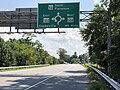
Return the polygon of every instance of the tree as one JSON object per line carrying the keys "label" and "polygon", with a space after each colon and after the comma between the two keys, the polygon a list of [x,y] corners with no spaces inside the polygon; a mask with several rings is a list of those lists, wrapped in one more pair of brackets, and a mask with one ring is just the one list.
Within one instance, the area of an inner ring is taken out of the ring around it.
{"label": "tree", "polygon": [[78,58],[77,53],[78,52],[74,52],[74,55],[71,56],[74,58]]}
{"label": "tree", "polygon": [[76,58],[72,58],[71,63],[74,64],[80,64],[80,59]]}
{"label": "tree", "polygon": [[44,50],[43,49],[43,45],[39,42],[41,41],[36,40],[33,47],[35,48],[35,52],[37,56],[37,62],[36,60],[37,64],[43,64],[42,59],[42,54]]}
{"label": "tree", "polygon": [[48,64],[49,63],[51,66],[53,63],[53,57],[51,56],[48,56],[46,59]]}
{"label": "tree", "polygon": [[15,56],[10,46],[4,42],[2,43],[1,41],[0,46],[0,66],[11,66],[16,64],[15,61]]}
{"label": "tree", "polygon": [[[108,60],[103,58],[106,58],[102,56],[101,53],[102,52],[107,50],[107,23],[105,18],[105,14],[101,13],[102,14],[98,14],[90,15],[90,16],[93,21],[87,24],[85,29],[81,30],[81,35],[82,33],[83,40],[87,42],[86,45],[87,45],[89,49],[90,61],[103,65],[103,63],[104,63],[106,62],[106,66],[107,66],[107,61],[104,61],[102,60]],[[94,10],[94,11],[101,10],[105,10],[104,8],[99,6],[100,5],[96,5],[95,9]]]}
{"label": "tree", "polygon": [[[120,6],[120,0],[101,0],[102,3],[101,6],[97,5],[98,6],[94,9],[97,10],[105,10],[104,7],[107,8],[109,7],[110,9],[109,13],[111,14],[112,19],[111,23],[112,21],[112,41],[111,52],[109,56],[108,57],[107,48],[107,19],[105,19],[103,14],[99,14],[91,15],[91,19],[94,19],[95,17],[95,20],[91,22],[86,25],[86,26],[87,27],[82,30],[81,31],[82,36],[84,41],[86,41],[86,44],[89,48],[90,62],[99,64],[101,66],[105,68],[106,70],[107,68],[107,63],[108,63],[110,59],[111,61],[112,71],[111,75],[117,79],[120,79],[120,71],[119,73],[120,67],[120,37],[119,38],[120,32],[120,8],[117,6]],[[112,2],[109,2],[110,1]]]}
{"label": "tree", "polygon": [[44,64],[56,64],[60,63],[59,60],[52,56],[45,50],[43,48],[42,44],[38,40],[34,42],[33,43],[32,38],[26,37],[28,38],[22,38],[17,40],[15,39],[9,39],[9,40],[5,42],[1,37],[0,40],[0,66],[22,66],[29,65]]}
{"label": "tree", "polygon": [[65,56],[67,52],[64,48],[59,48],[58,53],[60,60],[65,60]]}
{"label": "tree", "polygon": [[59,60],[53,56],[53,64],[59,64]]}
{"label": "tree", "polygon": [[35,65],[36,63],[37,55],[36,57],[35,50],[31,44],[28,45],[28,41],[27,43],[25,38],[24,40],[23,38],[18,40],[12,39],[14,40],[11,39],[5,43],[9,43],[9,45],[12,49],[12,50],[15,55],[16,61],[16,65],[20,65],[18,66],[25,65]]}
{"label": "tree", "polygon": [[119,67],[120,63],[120,48],[119,50],[120,46],[120,36],[119,38],[120,32],[120,7],[119,9],[120,4],[120,0],[102,0],[103,5],[102,3],[102,5],[106,7],[109,7],[112,20],[111,23],[112,21],[112,33],[111,37],[112,35],[112,40],[111,53],[109,58],[107,58],[111,60],[112,73],[111,73],[113,77],[115,77],[117,80],[118,78],[120,83],[120,74],[119,69],[120,71],[120,65]]}
{"label": "tree", "polygon": [[71,63],[70,55],[67,55],[66,53],[64,61],[68,63]]}

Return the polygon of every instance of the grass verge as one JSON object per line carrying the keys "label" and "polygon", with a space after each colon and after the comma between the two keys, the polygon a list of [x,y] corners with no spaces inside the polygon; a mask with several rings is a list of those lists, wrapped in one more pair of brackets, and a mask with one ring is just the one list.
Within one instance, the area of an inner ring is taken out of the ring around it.
{"label": "grass verge", "polygon": [[90,80],[89,89],[87,90],[111,90],[105,81],[97,74],[90,68],[86,66],[84,67],[86,67],[88,72],[88,76]]}
{"label": "grass verge", "polygon": [[34,66],[24,67],[17,67],[19,68],[15,67],[17,68],[12,68],[0,69],[0,72],[10,71],[19,70],[28,69],[33,68],[37,68],[41,67],[50,66],[49,64],[44,64],[46,65],[40,65],[36,66],[32,65]]}

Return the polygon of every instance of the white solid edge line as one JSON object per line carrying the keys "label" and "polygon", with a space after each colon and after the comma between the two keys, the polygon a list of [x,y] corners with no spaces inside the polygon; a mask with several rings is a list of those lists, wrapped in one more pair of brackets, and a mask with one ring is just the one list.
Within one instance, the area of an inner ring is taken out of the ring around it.
{"label": "white solid edge line", "polygon": [[48,80],[53,77],[54,77],[59,74],[68,69],[71,68],[70,66],[69,68],[65,69],[64,70],[57,73],[56,74],[49,77],[33,85],[23,90],[28,90],[44,82]]}

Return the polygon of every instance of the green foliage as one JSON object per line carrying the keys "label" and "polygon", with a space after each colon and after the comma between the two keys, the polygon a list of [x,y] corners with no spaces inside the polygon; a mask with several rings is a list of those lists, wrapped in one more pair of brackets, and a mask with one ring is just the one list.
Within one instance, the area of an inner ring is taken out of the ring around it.
{"label": "green foliage", "polygon": [[59,60],[53,56],[53,64],[60,64]]}
{"label": "green foliage", "polygon": [[101,5],[108,7],[110,7],[110,9],[112,13],[113,16],[117,16],[120,15],[120,7],[119,9],[120,4],[120,0],[102,0],[100,1],[104,4]]}
{"label": "green foliage", "polygon": [[74,64],[80,64],[80,59],[74,58],[72,58],[71,63]]}
{"label": "green foliage", "polygon": [[[87,42],[86,44],[89,48],[90,62],[95,63],[97,63],[103,65],[104,61],[102,59],[106,58],[101,54],[102,52],[107,50],[107,23],[105,18],[105,14],[103,13],[99,14],[95,14],[91,15],[90,16],[93,21],[92,22],[87,24],[85,29],[81,30],[81,35],[82,33],[83,40]],[[96,5],[95,9],[93,10],[97,11],[100,10],[104,10],[104,8],[99,6],[100,5]],[[106,64],[107,66],[107,63]]]}
{"label": "green foliage", "polygon": [[77,53],[78,52],[74,52],[74,55],[72,55],[72,58],[78,58]]}
{"label": "green foliage", "polygon": [[90,79],[90,83],[89,90],[109,90],[109,88],[106,84],[105,81],[103,81],[101,77],[97,75],[94,71],[87,67],[87,71],[89,72],[88,76]]}
{"label": "green foliage", "polygon": [[48,56],[47,59],[48,62],[51,66],[53,63],[53,57],[52,56]]}
{"label": "green foliage", "polygon": [[63,60],[65,59],[65,56],[67,52],[64,48],[59,48],[58,52],[57,52],[59,56],[60,59]]}
{"label": "green foliage", "polygon": [[58,52],[57,52],[59,56],[59,60],[60,64],[67,63],[75,64],[73,63],[77,64],[80,64],[80,59],[77,55],[77,52],[73,52],[75,53],[71,56],[66,54],[68,52],[63,48],[59,48]]}
{"label": "green foliage", "polygon": [[49,66],[49,64],[45,64],[43,65],[32,65],[25,67],[20,67],[12,68],[0,69],[0,72],[11,71],[20,70],[24,69],[37,68]]}
{"label": "green foliage", "polygon": [[10,66],[15,65],[15,56],[11,48],[7,43],[3,42],[3,44],[1,41],[0,46],[0,66]]}
{"label": "green foliage", "polygon": [[71,55],[65,55],[65,57],[64,61],[68,63],[71,63],[70,56]]}
{"label": "green foliage", "polygon": [[59,63],[62,64],[64,64],[64,60],[59,59]]}
{"label": "green foliage", "polygon": [[79,55],[80,63],[83,64],[88,63],[92,60],[89,60],[89,53],[85,53],[81,55]]}
{"label": "green foliage", "polygon": [[[119,9],[120,4],[120,0],[101,0],[101,7],[100,5],[96,5],[94,10],[106,10],[103,8],[108,8],[109,6],[110,10],[109,12],[111,15],[112,21],[112,31],[111,35],[112,39],[112,43],[110,55],[108,55],[107,50],[107,39],[108,37],[107,32],[108,20],[105,14],[103,13],[98,14],[90,15],[90,18],[94,20],[86,25],[86,26],[81,32],[83,39],[88,47],[89,48],[90,62],[93,63],[100,64],[98,65],[102,66],[106,71],[108,66],[107,66],[109,61],[111,61],[112,71],[112,72],[111,76],[116,79],[116,80],[120,82],[120,64],[120,7]],[[109,2],[110,1],[112,2]]]}
{"label": "green foliage", "polygon": [[4,41],[1,37],[0,40],[0,66],[19,66],[32,65],[47,64],[56,64],[60,63],[58,61],[58,59],[57,59],[49,54],[48,52],[43,49],[41,48],[43,48],[42,44],[38,41],[33,42],[32,39],[33,38],[28,37],[27,38],[23,39],[25,38],[22,38],[18,40],[14,39],[10,39],[9,41],[4,42]]}

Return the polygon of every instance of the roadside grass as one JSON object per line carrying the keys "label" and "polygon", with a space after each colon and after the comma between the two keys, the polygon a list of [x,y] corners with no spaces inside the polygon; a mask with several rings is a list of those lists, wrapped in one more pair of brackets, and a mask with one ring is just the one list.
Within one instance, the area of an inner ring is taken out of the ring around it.
{"label": "roadside grass", "polygon": [[44,64],[46,65],[39,65],[35,66],[33,65],[26,67],[22,67],[10,68],[0,69],[0,72],[10,71],[19,70],[29,69],[34,68],[38,68],[42,67],[51,66],[48,64]]}
{"label": "roadside grass", "polygon": [[[119,83],[120,83],[120,68],[116,68],[112,69],[112,71],[110,77]],[[106,68],[99,66],[101,65],[96,64],[92,64],[90,65],[98,69],[106,74],[107,74],[107,69],[104,69]]]}
{"label": "roadside grass", "polygon": [[96,68],[105,73],[107,72],[104,67],[99,66],[101,65],[96,64],[92,64],[90,65]]}
{"label": "roadside grass", "polygon": [[83,65],[87,68],[88,74],[88,76],[90,80],[89,89],[87,90],[111,90],[109,86],[106,82],[106,81],[103,80],[102,77],[101,77],[90,68],[85,65]]}

